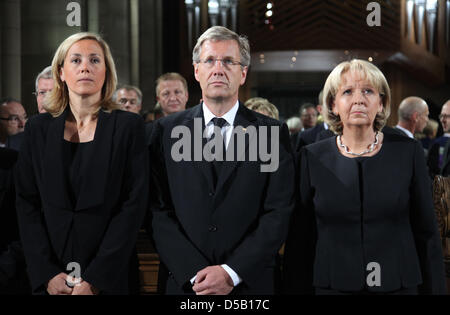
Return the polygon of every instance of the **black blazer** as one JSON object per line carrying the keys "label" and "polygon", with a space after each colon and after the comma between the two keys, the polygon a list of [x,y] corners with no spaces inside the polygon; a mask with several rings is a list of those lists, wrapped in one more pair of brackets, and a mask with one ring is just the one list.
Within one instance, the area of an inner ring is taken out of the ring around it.
{"label": "black blazer", "polygon": [[0,148],[0,253],[6,250],[8,245],[13,241],[19,240],[19,237],[15,207],[15,195],[13,178],[12,174],[12,170],[17,160],[18,155],[17,151],[5,148]]}
{"label": "black blazer", "polygon": [[14,150],[19,151],[22,143],[23,141],[24,133],[22,132],[17,134],[16,134],[7,138],[6,147]]}
{"label": "black blazer", "polygon": [[326,130],[323,123],[318,123],[317,125],[312,128],[310,128],[292,135],[293,151],[295,152],[299,152],[302,147],[306,145],[311,144],[317,141],[318,134],[325,130]]}
{"label": "black blazer", "polygon": [[[375,292],[388,292],[403,288],[412,288],[419,285],[420,292],[431,294],[441,294],[446,292],[442,250],[432,200],[432,187],[428,176],[422,149],[418,142],[403,136],[385,133],[383,146],[378,154],[359,163],[354,159],[345,157],[337,150],[335,137],[305,147],[301,152],[299,197],[298,206],[293,216],[285,251],[285,282],[288,293],[310,293],[312,286],[343,291],[357,291],[365,289]],[[381,267],[381,287],[366,288],[367,264],[376,261]]]}
{"label": "black blazer", "polygon": [[[17,207],[20,231],[32,286],[35,293],[44,292],[46,283],[57,274],[66,271],[67,264],[72,261],[81,264],[81,277],[104,293],[123,294],[128,292],[128,263],[147,204],[148,186],[148,152],[145,145],[143,120],[140,116],[121,111],[105,112],[100,110],[94,139],[92,156],[85,168],[80,170],[83,174],[82,186],[75,205],[70,201],[68,189],[68,180],[63,164],[63,143],[65,121],[68,109],[60,117],[54,118],[48,113],[32,117],[26,125],[24,141],[16,169]],[[77,251],[66,247],[66,241],[72,237],[82,250]]]}
{"label": "black blazer", "polygon": [[168,268],[167,285],[162,291],[169,294],[193,293],[189,280],[199,271],[207,266],[228,264],[244,281],[232,291],[237,294],[270,294],[274,292],[274,278],[277,253],[285,239],[290,215],[293,208],[294,178],[294,164],[286,125],[268,117],[252,111],[240,104],[235,120],[235,126],[246,128],[250,126],[275,126],[280,128],[279,139],[279,167],[274,173],[264,173],[260,171],[261,160],[225,162],[214,189],[211,163],[204,160],[197,162],[180,161],[175,163],[171,156],[172,145],[179,140],[171,138],[171,133],[175,126],[186,126],[194,136],[194,118],[201,118],[204,125],[201,105],[158,120],[154,122],[151,146],[151,158],[152,176],[159,190],[151,204],[153,236],[162,264]]}

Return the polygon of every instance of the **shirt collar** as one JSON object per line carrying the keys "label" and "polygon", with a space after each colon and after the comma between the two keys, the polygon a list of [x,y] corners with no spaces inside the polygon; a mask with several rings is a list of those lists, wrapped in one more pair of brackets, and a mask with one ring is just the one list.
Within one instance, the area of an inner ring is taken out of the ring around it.
{"label": "shirt collar", "polygon": [[[225,119],[230,126],[233,126],[236,115],[239,108],[239,101],[237,101],[233,107],[226,113],[221,117],[221,118]],[[209,109],[203,101],[202,105],[203,113],[204,114],[205,126],[206,126],[210,123],[212,119],[216,117]]]}
{"label": "shirt collar", "polygon": [[408,136],[409,137],[414,139],[414,135],[408,130],[398,125],[395,127],[401,130],[407,134]]}

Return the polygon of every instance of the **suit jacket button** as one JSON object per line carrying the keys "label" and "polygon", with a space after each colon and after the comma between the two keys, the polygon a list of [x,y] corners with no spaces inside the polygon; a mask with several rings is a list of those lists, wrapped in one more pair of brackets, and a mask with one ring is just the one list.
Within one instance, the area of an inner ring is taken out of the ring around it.
{"label": "suit jacket button", "polygon": [[217,227],[213,225],[212,224],[209,228],[209,232],[216,232],[217,231]]}
{"label": "suit jacket button", "polygon": [[209,192],[209,196],[211,197],[214,196],[214,192]]}

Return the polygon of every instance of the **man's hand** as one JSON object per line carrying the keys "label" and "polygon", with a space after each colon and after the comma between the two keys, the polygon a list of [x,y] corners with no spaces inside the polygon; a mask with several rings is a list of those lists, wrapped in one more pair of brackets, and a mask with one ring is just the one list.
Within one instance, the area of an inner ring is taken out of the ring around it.
{"label": "man's hand", "polygon": [[86,281],[82,281],[81,283],[75,285],[74,289],[73,290],[72,295],[95,295],[98,293],[96,289],[87,282]]}
{"label": "man's hand", "polygon": [[53,278],[48,282],[47,288],[47,292],[51,295],[68,295],[72,294],[73,289],[67,286],[66,284],[66,280],[68,276],[68,275],[64,273],[60,273]]}
{"label": "man's hand", "polygon": [[217,265],[218,266],[210,266],[202,270],[197,273],[195,283],[192,288],[197,295],[228,295],[232,291],[234,287],[232,279],[229,275],[221,266]]}

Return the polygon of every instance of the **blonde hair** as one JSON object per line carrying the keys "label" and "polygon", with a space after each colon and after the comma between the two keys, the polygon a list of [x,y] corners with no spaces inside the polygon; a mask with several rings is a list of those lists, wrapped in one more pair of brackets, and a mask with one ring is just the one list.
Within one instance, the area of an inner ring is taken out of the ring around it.
{"label": "blonde hair", "polygon": [[266,99],[264,98],[256,97],[250,99],[246,101],[244,105],[251,110],[260,112],[262,111],[267,112],[268,116],[278,120],[279,118],[279,112],[275,105],[271,103]]}
{"label": "blonde hair", "polygon": [[343,130],[343,125],[339,115],[334,114],[332,110],[332,106],[339,88],[341,86],[343,73],[351,72],[356,72],[361,74],[363,79],[368,81],[372,86],[378,90],[382,99],[383,108],[381,112],[376,115],[373,125],[374,131],[380,131],[384,126],[390,114],[391,98],[390,89],[386,79],[382,72],[374,65],[368,61],[357,59],[343,62],[336,66],[327,78],[323,91],[323,98],[322,103],[324,108],[322,112],[325,122],[329,125],[331,130],[337,134],[342,134]]}
{"label": "blonde hair", "polygon": [[188,93],[188,87],[186,79],[180,74],[175,72],[170,72],[162,75],[156,80],[156,95],[159,96],[160,90],[160,86],[162,82],[169,81],[180,81],[182,84],[184,88],[186,93]]}
{"label": "blonde hair", "polygon": [[116,89],[117,81],[117,74],[113,58],[108,44],[98,34],[86,32],[82,32],[71,35],[62,42],[54,55],[51,67],[55,86],[46,99],[44,107],[52,116],[57,117],[63,113],[69,103],[69,94],[67,86],[60,78],[60,71],[64,64],[65,59],[69,50],[73,44],[82,40],[93,40],[97,42],[104,52],[106,72],[105,77],[105,81],[102,90],[100,105],[98,109],[102,108],[107,111],[111,111],[120,107],[111,99]]}

